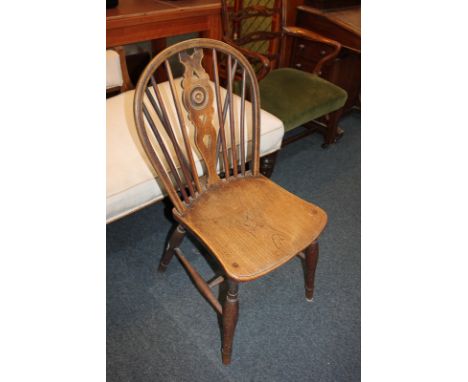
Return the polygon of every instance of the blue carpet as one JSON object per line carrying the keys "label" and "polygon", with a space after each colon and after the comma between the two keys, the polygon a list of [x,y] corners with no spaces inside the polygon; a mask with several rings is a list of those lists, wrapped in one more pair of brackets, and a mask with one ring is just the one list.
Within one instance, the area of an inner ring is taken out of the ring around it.
{"label": "blue carpet", "polygon": [[[360,380],[360,114],[352,113],[340,122],[346,133],[340,142],[326,150],[319,148],[323,138],[315,134],[289,145],[280,152],[272,179],[288,190],[326,210],[329,217],[329,223],[321,238],[314,299],[313,303],[307,303],[304,296],[303,270],[299,259],[295,259],[266,277],[240,286],[240,314],[235,336],[232,365],[222,366],[220,354],[220,333],[216,314],[196,290],[178,260],[174,258],[165,274],[155,272],[164,248],[168,232],[173,224],[164,205],[159,203],[107,226],[107,381],[330,381],[351,382]],[[181,249],[207,280],[214,272],[192,241],[186,239]]]}

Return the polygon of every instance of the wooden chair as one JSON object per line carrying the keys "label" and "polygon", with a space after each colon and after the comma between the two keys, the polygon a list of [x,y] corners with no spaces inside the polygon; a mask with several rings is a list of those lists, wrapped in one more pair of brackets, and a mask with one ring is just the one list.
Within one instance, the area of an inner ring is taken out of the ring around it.
{"label": "wooden chair", "polygon": [[[320,77],[322,69],[331,63],[341,50],[341,45],[337,42],[323,37],[309,30],[285,25],[285,14],[283,0],[222,0],[223,26],[224,41],[241,51],[251,62],[256,70],[257,78],[260,82],[260,92],[263,109],[270,112],[283,121],[286,132],[303,125],[307,130],[284,140],[283,146],[318,130],[324,135],[324,148],[338,140],[343,132],[337,125],[348,95],[343,89]],[[305,71],[287,67],[290,63],[290,44],[287,39],[307,40],[318,47],[321,55],[315,66]]]}
{"label": "wooden chair", "polygon": [[[253,70],[247,59],[236,50],[223,42],[207,39],[192,39],[169,47],[155,57],[148,65],[140,77],[135,92],[134,113],[138,134],[147,155],[174,205],[173,216],[179,224],[170,237],[159,266],[160,272],[166,269],[174,255],[178,257],[201,293],[222,318],[222,360],[224,364],[230,364],[234,332],[238,316],[239,303],[238,284],[251,281],[269,273],[298,255],[304,258],[306,266],[305,289],[306,300],[313,301],[314,277],[318,256],[318,238],[327,223],[327,215],[322,209],[295,196],[259,173],[260,104],[258,84]],[[192,234],[216,260],[223,273],[209,283],[203,280],[179,249],[186,232]],[[155,74],[157,70],[165,70],[169,79],[173,104],[164,103]],[[228,72],[228,88],[223,98],[218,76],[220,62],[224,62]],[[182,78],[174,78],[169,58],[176,56],[185,69]],[[210,289],[223,282],[227,283],[227,295],[221,304]],[[241,97],[233,97],[233,79],[237,75],[242,78]],[[199,151],[204,163],[203,170],[194,164],[194,151]],[[178,126],[170,125],[168,116],[171,112],[178,115]],[[164,127],[163,132],[155,128],[157,118]],[[178,101],[181,92],[183,102]],[[246,102],[247,95],[251,102]],[[250,142],[248,136],[254,137]]]}

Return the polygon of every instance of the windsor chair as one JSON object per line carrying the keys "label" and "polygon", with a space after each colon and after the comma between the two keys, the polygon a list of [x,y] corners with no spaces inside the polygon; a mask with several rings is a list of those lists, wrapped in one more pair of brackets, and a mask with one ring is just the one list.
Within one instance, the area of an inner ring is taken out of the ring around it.
{"label": "windsor chair", "polygon": [[[347,99],[347,91],[320,77],[323,69],[329,67],[340,51],[341,46],[338,42],[324,37],[307,29],[286,25],[286,11],[282,9],[287,5],[281,0],[222,0],[223,40],[242,52],[254,66],[259,83],[263,109],[273,114],[283,121],[286,132],[301,126],[307,128],[304,132],[291,135],[283,140],[283,146],[316,131],[322,132],[324,139],[323,148],[337,141],[344,133],[337,125],[342,113],[342,108]],[[291,43],[300,44],[304,40],[314,47],[320,54],[315,65],[305,71],[290,67]]]}
{"label": "windsor chair", "polygon": [[[168,244],[159,264],[159,270],[164,271],[175,254],[191,277],[197,288],[220,316],[222,324],[222,362],[229,365],[231,359],[233,339],[239,308],[238,288],[240,283],[248,282],[270,273],[296,256],[302,257],[306,263],[305,290],[306,299],[312,301],[314,289],[314,277],[318,256],[318,237],[326,225],[327,215],[322,209],[295,196],[271,181],[259,172],[260,104],[258,84],[253,69],[245,57],[224,42],[207,39],[193,39],[176,44],[164,50],[149,63],[138,81],[134,104],[134,113],[138,134],[147,155],[174,206],[172,213],[178,225],[169,238]],[[221,267],[223,273],[210,282],[204,281],[179,248],[186,232],[191,233],[208,251]],[[227,296],[221,304],[210,288],[223,283],[227,286]],[[174,78],[171,62],[174,56],[178,59],[183,68],[182,77]],[[228,73],[227,90],[221,88],[219,78],[220,62]],[[233,97],[233,80],[238,75],[241,79],[241,97]],[[169,82],[157,83],[155,72],[165,70]],[[161,95],[163,86],[169,86],[172,97],[168,103]],[[193,158],[198,155],[202,156],[203,168],[197,167]],[[178,123],[170,125],[168,115],[176,113]]]}

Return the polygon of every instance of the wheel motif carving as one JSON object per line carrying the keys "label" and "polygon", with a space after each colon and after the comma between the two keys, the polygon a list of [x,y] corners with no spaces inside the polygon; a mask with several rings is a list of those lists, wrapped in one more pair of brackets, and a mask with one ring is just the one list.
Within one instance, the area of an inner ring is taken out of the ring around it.
{"label": "wheel motif carving", "polygon": [[208,176],[207,180],[208,185],[216,183],[219,179],[216,170],[216,145],[215,145],[217,133],[212,121],[214,112],[213,104],[213,91],[211,87],[208,75],[202,66],[203,50],[195,48],[193,54],[189,55],[186,51],[179,54],[179,58],[185,69],[182,82],[183,92],[183,104],[188,113],[189,118],[195,128],[195,143],[206,165]]}
{"label": "wheel motif carving", "polygon": [[208,101],[207,90],[204,88],[200,86],[196,86],[191,90],[190,95],[191,107],[197,110],[201,110],[205,108],[207,105]]}

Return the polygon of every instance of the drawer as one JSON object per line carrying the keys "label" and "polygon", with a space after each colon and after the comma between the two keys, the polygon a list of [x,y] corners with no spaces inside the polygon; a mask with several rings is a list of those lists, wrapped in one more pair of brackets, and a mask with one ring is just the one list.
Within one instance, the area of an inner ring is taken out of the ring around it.
{"label": "drawer", "polygon": [[300,39],[296,39],[294,46],[294,56],[302,58],[311,61],[317,62],[325,56],[333,51],[333,48],[317,42],[313,42],[306,40]]}
{"label": "drawer", "polygon": [[[313,72],[317,63],[312,61],[306,60],[300,57],[294,57],[294,58],[291,64],[291,67],[308,72]],[[331,69],[331,65],[324,65],[326,66],[322,66],[322,69],[320,73],[318,73],[319,76],[328,79],[329,73]]]}
{"label": "drawer", "polygon": [[292,63],[291,67],[309,72],[311,72],[313,71],[315,67],[315,63],[298,58],[296,58]]}

